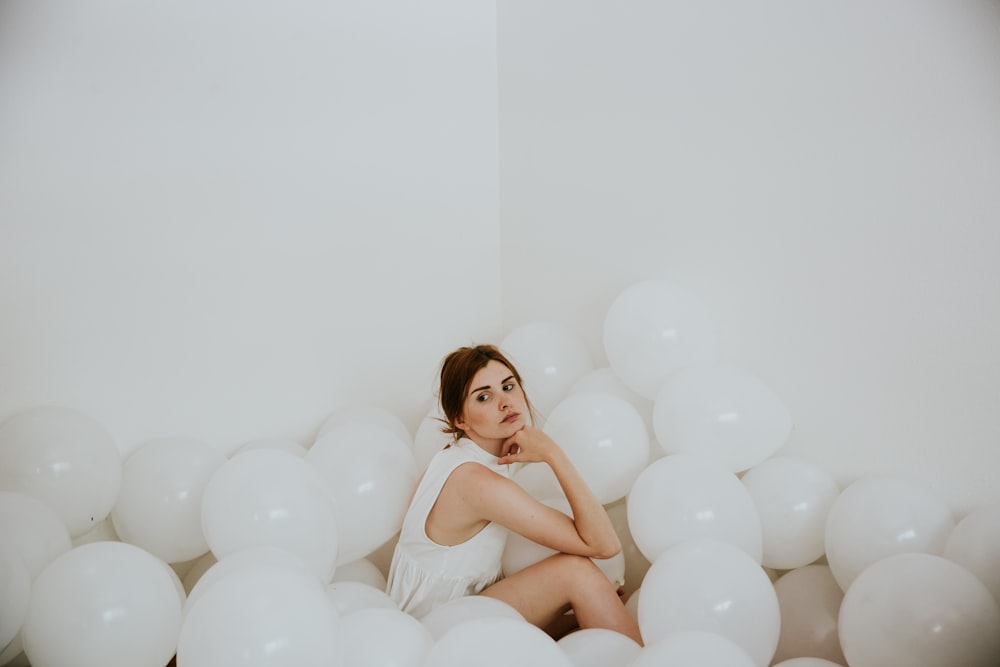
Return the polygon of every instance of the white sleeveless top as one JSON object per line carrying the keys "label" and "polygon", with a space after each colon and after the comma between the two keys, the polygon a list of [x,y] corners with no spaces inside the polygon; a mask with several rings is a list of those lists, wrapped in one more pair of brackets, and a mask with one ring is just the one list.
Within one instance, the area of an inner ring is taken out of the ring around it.
{"label": "white sleeveless top", "polygon": [[425,530],[426,520],[445,482],[458,466],[468,462],[476,462],[509,479],[508,465],[497,464],[498,458],[485,451],[472,441],[464,438],[433,456],[419,484],[404,519],[387,578],[387,594],[405,611],[419,618],[437,606],[455,598],[478,593],[501,577],[501,561],[509,530],[498,524],[490,523],[466,542],[451,546],[440,545],[428,537]]}

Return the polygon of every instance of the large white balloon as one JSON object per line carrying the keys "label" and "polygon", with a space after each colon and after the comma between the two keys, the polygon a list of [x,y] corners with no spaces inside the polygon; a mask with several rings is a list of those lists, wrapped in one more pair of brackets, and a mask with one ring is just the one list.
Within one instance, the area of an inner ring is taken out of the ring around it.
{"label": "large white balloon", "polygon": [[991,592],[995,600],[1000,604],[1000,502],[975,509],[959,521],[946,542],[944,554],[947,558],[963,566],[979,578]]}
{"label": "large white balloon", "polygon": [[840,490],[830,474],[823,469],[800,458],[789,456],[776,456],[759,463],[744,474],[741,479],[753,500],[761,520],[763,547],[762,564],[767,567],[788,570],[807,565],[815,561],[825,553],[825,532],[827,515]]}
{"label": "large white balloon", "polygon": [[17,548],[33,580],[48,564],[58,556],[70,550],[72,544],[66,525],[55,512],[39,499],[22,493],[0,491],[0,535],[5,535]]}
{"label": "large white balloon", "polygon": [[627,496],[627,517],[633,540],[648,561],[653,562],[669,548],[687,540],[699,538],[722,540],[741,548],[759,563],[762,552],[761,524],[755,505],[748,491],[734,474],[715,462],[703,457],[678,454],[655,460],[640,473]]}
{"label": "large white balloon", "polygon": [[943,553],[947,540],[956,524],[947,505],[922,485],[912,480],[888,476],[872,476],[860,479],[847,486],[837,497],[829,511],[825,533],[826,556],[833,575],[845,592],[853,580],[863,569],[880,559],[893,554],[917,552],[939,555]]}
{"label": "large white balloon", "polygon": [[543,430],[564,449],[591,490],[602,504],[609,504],[623,498],[628,492],[635,480],[649,462],[649,436],[641,416],[636,408],[623,398],[606,392],[584,392],[568,396],[553,409]]}
{"label": "large white balloon", "polygon": [[542,416],[547,415],[568,394],[571,387],[582,375],[594,367],[587,347],[581,337],[568,327],[554,322],[537,321],[524,324],[510,331],[498,346],[519,371],[526,394],[533,406]]}
{"label": "large white balloon", "polygon": [[494,616],[467,621],[458,628],[446,633],[436,641],[429,653],[424,667],[466,667],[473,665],[484,667],[573,667],[568,656],[559,648],[555,641],[541,630],[526,621]]}
{"label": "large white balloon", "polygon": [[654,400],[653,423],[657,440],[666,453],[680,453],[697,454],[711,458],[734,472],[743,471],[763,461],[774,453],[785,443],[792,429],[792,421],[786,406],[771,389],[758,379],[742,370],[714,363],[689,366],[670,375],[662,385]]}
{"label": "large white balloon", "polygon": [[558,640],[557,644],[571,660],[574,667],[629,667],[639,654],[641,647],[636,641],[621,633],[611,630],[599,628],[584,628],[571,633]]}
{"label": "large white balloon", "polygon": [[672,283],[662,280],[646,280],[632,285],[621,292],[612,303],[606,315],[603,328],[604,346],[611,367],[629,388],[648,399],[654,398],[667,377],[685,366],[711,361],[715,353],[715,332],[709,311],[701,301],[690,292]]}
{"label": "large white balloon", "polygon": [[838,629],[838,619],[843,593],[827,565],[807,565],[790,571],[778,578],[774,585],[781,613],[780,636],[774,659],[778,661],[799,657],[824,658],[839,664],[846,663],[840,644]]}
{"label": "large white balloon", "polygon": [[418,473],[411,446],[388,428],[365,422],[345,422],[329,430],[314,443],[305,459],[316,466],[330,483],[336,502],[337,525],[340,536],[340,554],[337,562],[345,563],[365,557],[398,533],[418,479]]}
{"label": "large white balloon", "polygon": [[305,667],[327,667],[340,664],[340,618],[324,587],[313,574],[306,575],[284,566],[263,564],[239,569],[216,582],[188,610],[179,634],[176,664],[183,667],[219,667],[225,665],[238,665],[242,667],[283,667],[289,665]]}
{"label": "large white balloon", "polygon": [[164,438],[144,442],[124,461],[121,491],[111,514],[115,530],[121,540],[138,546],[169,563],[183,562],[195,558],[210,550],[202,529],[201,518],[202,499],[210,477],[227,461],[220,451],[204,442],[193,438]]}
{"label": "large white balloon", "polygon": [[671,632],[656,642],[645,644],[630,667],[760,667],[745,650],[734,642],[715,632],[688,630]]}
{"label": "large white balloon", "polygon": [[913,667],[995,667],[1000,656],[1000,608],[982,582],[961,566],[940,556],[921,553],[900,553],[882,558],[865,569],[854,579],[844,596],[839,616],[840,639],[847,662],[852,667],[880,667],[884,665],[907,665]]}
{"label": "large white balloon", "polygon": [[433,644],[433,639],[428,630],[414,617],[397,609],[371,608],[359,610],[341,619],[341,641],[343,648],[343,663],[345,667],[423,667],[425,659]]}
{"label": "large white balloon", "polygon": [[121,483],[122,470],[120,453],[109,432],[93,418],[70,408],[55,406],[47,406],[27,409],[13,415],[0,424],[0,490],[20,492],[40,499],[56,512],[64,522],[72,537],[84,534],[94,525],[108,516],[117,498]]}
{"label": "large white balloon", "polygon": [[671,548],[655,560],[643,580],[642,593],[638,603],[638,619],[643,638],[647,645],[661,641],[672,632],[687,630],[714,632],[725,637],[742,648],[759,667],[766,667],[773,657],[779,638],[780,613],[778,601],[771,582],[758,563],[742,550],[730,544],[712,540],[691,540]]}
{"label": "large white balloon", "polygon": [[138,547],[120,542],[97,542],[75,548],[59,556],[36,578],[22,632],[24,651],[32,665],[46,667],[161,667],[169,661],[175,650],[181,619],[181,601],[174,578],[165,563]]}
{"label": "large white balloon", "polygon": [[329,484],[312,464],[296,455],[276,449],[257,449],[236,454],[219,468],[211,478],[204,492],[202,508],[202,525],[205,537],[213,553],[220,560],[239,550],[257,546],[272,546],[288,550],[311,564],[325,583],[333,578],[338,552],[338,530],[333,495]]}
{"label": "large white balloon", "polygon": [[451,630],[473,620],[500,617],[526,622],[522,615],[512,606],[498,599],[480,595],[470,595],[456,598],[435,607],[419,619],[428,629],[434,639],[438,640]]}

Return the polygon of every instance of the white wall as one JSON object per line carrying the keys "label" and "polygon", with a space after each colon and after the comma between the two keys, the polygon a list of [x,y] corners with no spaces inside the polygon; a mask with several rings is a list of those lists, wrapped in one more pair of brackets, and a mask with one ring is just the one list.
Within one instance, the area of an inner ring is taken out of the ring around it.
{"label": "white wall", "polygon": [[754,373],[785,399],[796,425],[785,450],[821,463],[843,484],[867,473],[892,472],[927,481],[957,512],[1000,498],[1000,419],[1000,95],[1000,5],[986,0],[842,2],[621,3],[512,1],[498,2],[504,327],[508,329],[539,318],[567,323],[585,337],[598,364],[606,363],[600,329],[608,306],[621,289],[643,278],[668,278],[695,292],[715,314],[719,329],[718,358]]}
{"label": "white wall", "polygon": [[19,0],[0,6],[0,399],[0,418],[33,404],[64,403],[92,414],[110,429],[124,451],[153,436],[197,436],[229,449],[252,437],[285,436],[308,442],[325,416],[345,406],[376,405],[391,410],[413,429],[426,410],[437,362],[451,347],[500,334],[500,293],[495,14],[493,3],[460,1],[343,3],[309,0],[276,3],[263,0],[101,0],[83,3]]}

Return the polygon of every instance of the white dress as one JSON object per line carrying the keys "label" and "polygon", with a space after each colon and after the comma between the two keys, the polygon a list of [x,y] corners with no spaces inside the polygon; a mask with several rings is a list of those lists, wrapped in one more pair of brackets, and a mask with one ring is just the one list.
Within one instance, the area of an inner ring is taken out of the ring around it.
{"label": "white dress", "polygon": [[489,523],[477,534],[465,542],[452,546],[439,545],[428,537],[425,530],[427,517],[447,479],[458,466],[468,462],[478,463],[506,477],[510,476],[509,466],[496,463],[498,458],[485,451],[472,441],[464,438],[434,455],[418,486],[404,519],[387,578],[387,594],[405,611],[419,618],[437,606],[455,598],[478,593],[501,578],[501,561],[509,530],[498,524]]}

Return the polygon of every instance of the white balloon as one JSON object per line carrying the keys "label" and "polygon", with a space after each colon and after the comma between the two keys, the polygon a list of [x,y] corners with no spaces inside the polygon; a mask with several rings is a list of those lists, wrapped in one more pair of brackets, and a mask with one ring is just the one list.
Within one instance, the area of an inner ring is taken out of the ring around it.
{"label": "white balloon", "polygon": [[664,381],[654,400],[653,423],[657,440],[668,454],[679,453],[697,454],[711,458],[734,472],[743,471],[763,461],[777,451],[786,441],[792,426],[791,418],[786,407],[773,391],[758,379],[740,369],[712,363],[689,366],[672,374]]}
{"label": "white balloon", "polygon": [[702,302],[690,292],[665,280],[646,280],[632,285],[621,292],[612,303],[606,315],[603,328],[604,346],[611,367],[627,386],[642,396],[653,399],[667,377],[685,366],[711,361],[715,353],[715,333],[709,312]]}
{"label": "white balloon", "polygon": [[718,633],[738,645],[761,667],[765,667],[770,663],[779,639],[780,610],[776,595],[770,580],[758,564],[742,550],[730,544],[712,540],[691,540],[671,548],[655,560],[643,580],[642,595],[638,604],[638,616],[641,633],[647,645],[661,641],[671,633],[684,630],[694,630]]}
{"label": "white balloon", "polygon": [[616,395],[604,392],[587,392],[570,395],[554,407],[543,429],[568,455],[593,493],[602,504],[609,504],[624,497],[639,474],[649,462],[649,436],[641,416],[633,405]]}
{"label": "white balloon", "polygon": [[568,656],[560,649],[554,640],[537,627],[525,621],[502,617],[484,617],[462,623],[461,628],[447,633],[437,640],[427,656],[425,667],[467,667],[472,664],[478,667],[560,667],[573,667]]}
{"label": "white balloon", "polygon": [[594,367],[587,346],[579,335],[565,325],[546,321],[535,321],[521,325],[510,331],[498,346],[515,366],[521,377],[525,391],[534,408],[543,416],[548,414],[569,392],[571,386],[585,373]]}
{"label": "white balloon", "polygon": [[428,630],[414,617],[397,609],[379,608],[357,610],[341,620],[341,642],[343,646],[343,665],[353,667],[421,667],[434,642]]}
{"label": "white balloon", "polygon": [[411,447],[413,443],[413,437],[409,430],[400,418],[387,409],[376,406],[359,406],[340,409],[331,414],[322,424],[317,433],[316,439],[339,426],[350,423],[362,422],[384,427],[396,434],[399,439]]}
{"label": "white balloon", "polygon": [[453,437],[441,431],[445,426],[444,417],[439,405],[430,410],[420,423],[414,436],[413,449],[414,460],[418,470],[421,474],[427,467],[434,455],[443,449],[453,441]]}
{"label": "white balloon", "polygon": [[521,614],[510,605],[498,599],[480,595],[470,595],[453,599],[443,604],[437,606],[419,619],[428,629],[434,639],[438,640],[451,630],[458,626],[473,620],[500,617],[526,622]]}
{"label": "white balloon", "polygon": [[688,630],[672,632],[654,643],[648,643],[643,647],[630,667],[755,667],[754,661],[740,646],[723,636],[713,632]]}
{"label": "white balloon", "polygon": [[220,579],[189,608],[180,631],[177,652],[177,664],[186,667],[217,667],[238,664],[242,667],[283,667],[287,665],[306,667],[327,667],[340,664],[340,618],[324,587],[313,574],[306,575],[283,566],[262,564],[242,568]]}
{"label": "white balloon", "polygon": [[163,438],[145,442],[130,454],[123,464],[121,491],[110,516],[120,540],[140,547],[168,563],[183,562],[197,557],[210,550],[201,526],[201,511],[203,495],[210,478],[227,460],[216,448],[194,438]]}
{"label": "white balloon", "polygon": [[398,609],[398,606],[384,590],[376,588],[369,584],[355,581],[334,581],[327,585],[327,595],[333,601],[340,616],[344,617],[358,610],[372,608],[381,608]]}
{"label": "white balloon", "polygon": [[762,555],[762,536],[760,519],[750,494],[735,475],[717,463],[700,456],[677,454],[654,461],[641,472],[627,496],[627,519],[634,541],[644,556],[652,563],[669,548],[690,539],[703,538],[725,541],[742,549],[759,563]]}
{"label": "white balloon", "polygon": [[121,458],[117,447],[107,430],[93,418],[69,408],[53,406],[28,409],[15,414],[0,424],[0,490],[20,492],[40,499],[57,513],[66,525],[71,537],[81,535],[108,516],[117,498],[121,482]]}
{"label": "white balloon", "polygon": [[843,597],[843,593],[827,565],[807,565],[790,571],[779,577],[774,585],[781,613],[780,638],[773,660],[778,661],[799,657],[824,658],[839,664],[846,663],[840,644],[838,629],[838,616]]}
{"label": "white balloon", "polygon": [[846,591],[853,579],[865,568],[881,558],[894,554],[915,552],[939,555],[943,553],[947,540],[956,524],[947,505],[923,486],[912,480],[887,476],[871,476],[857,480],[845,488],[835,500],[828,514],[825,535],[826,556],[833,575],[842,589]]}
{"label": "white balloon", "polygon": [[825,532],[827,515],[840,490],[830,474],[821,468],[802,459],[790,456],[776,456],[768,459],[748,470],[741,478],[755,504],[761,521],[763,553],[762,564],[767,567],[789,570],[807,565],[815,561],[825,553]]}
{"label": "white balloon", "polygon": [[574,667],[628,667],[639,654],[641,646],[628,636],[612,630],[599,628],[583,628],[569,634],[558,640],[557,644],[570,659]]}
{"label": "white balloon", "polygon": [[[512,532],[508,535],[502,558],[502,570],[506,577],[559,552],[555,550],[537,543],[519,534]],[[625,557],[620,553],[608,559],[591,559],[613,584],[620,587],[625,584]],[[542,501],[545,504],[556,509],[572,518],[573,514],[568,501],[564,497]]]}
{"label": "white balloon", "polygon": [[17,637],[27,613],[31,595],[31,585],[32,577],[16,545],[4,533],[0,532],[0,647],[5,647]]}
{"label": "white balloon", "polygon": [[317,583],[322,583],[314,567],[292,552],[274,546],[253,546],[239,550],[227,555],[207,568],[191,588],[184,604],[185,615],[202,596],[221,580],[235,572],[250,568],[265,566],[270,567],[280,567],[299,574],[306,578],[317,577]]}
{"label": "white balloon", "polygon": [[398,532],[418,479],[418,474],[411,447],[388,428],[367,423],[343,423],[328,431],[315,442],[305,459],[315,465],[329,482],[336,500],[337,526],[340,533],[340,564],[366,557]]}
{"label": "white balloon", "polygon": [[940,556],[922,553],[901,553],[882,558],[863,570],[853,581],[844,596],[839,615],[839,631],[844,654],[850,667],[873,667],[885,665],[906,665],[916,667],[995,667],[1000,656],[1000,608],[986,587],[971,573],[959,565]]}
{"label": "white balloon", "polygon": [[0,535],[5,535],[17,547],[32,580],[36,577],[48,564],[58,556],[70,550],[71,540],[65,524],[59,516],[41,500],[23,493],[0,491]]}
{"label": "white balloon", "polygon": [[325,583],[333,577],[338,551],[338,529],[332,490],[318,470],[308,461],[288,452],[272,449],[259,449],[236,454],[219,468],[210,479],[204,493],[202,508],[202,525],[205,537],[213,553],[220,560],[237,551],[256,546],[272,546],[288,550],[312,565]]}
{"label": "white balloon", "polygon": [[946,542],[944,554],[947,558],[963,566],[979,578],[991,592],[995,600],[1000,604],[1000,502],[975,509],[959,521]]}
{"label": "white balloon", "polygon": [[341,581],[356,581],[368,584],[378,589],[385,590],[387,582],[385,575],[382,572],[371,560],[364,558],[346,563],[338,564],[333,579],[334,582]]}
{"label": "white balloon", "polygon": [[570,389],[570,394],[589,392],[599,392],[612,393],[627,401],[636,408],[642,417],[647,429],[648,435],[653,433],[652,415],[653,411],[653,401],[630,389],[610,367],[602,367],[592,369],[579,378]]}
{"label": "white balloon", "polygon": [[98,542],[77,547],[59,556],[36,578],[22,632],[24,651],[32,665],[43,667],[163,667],[174,653],[181,619],[181,600],[169,568],[165,563],[138,547],[120,542]]}

